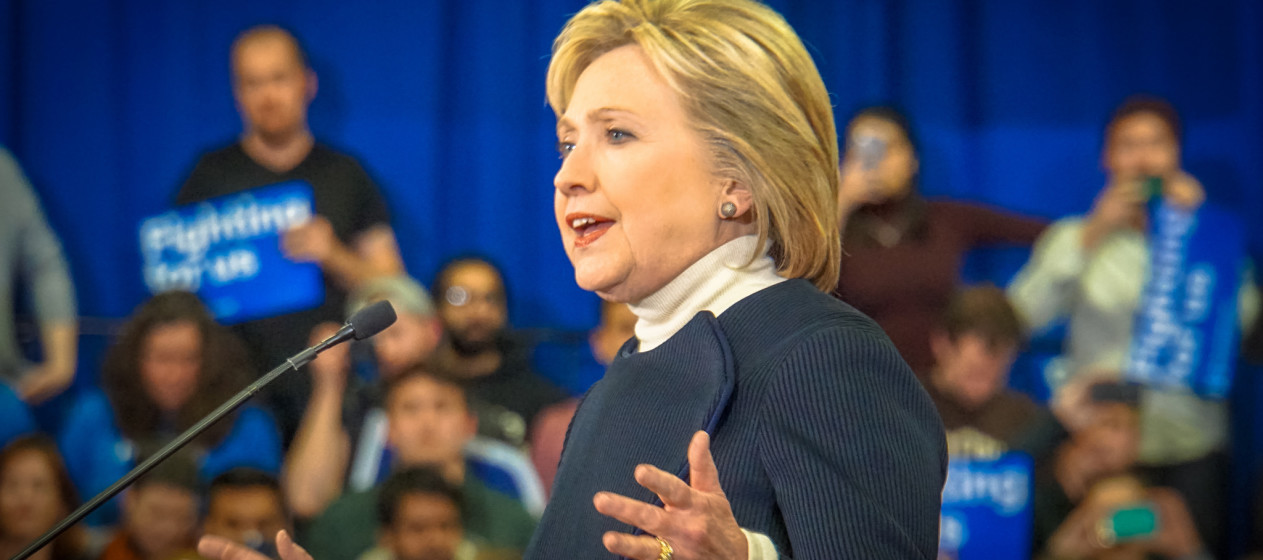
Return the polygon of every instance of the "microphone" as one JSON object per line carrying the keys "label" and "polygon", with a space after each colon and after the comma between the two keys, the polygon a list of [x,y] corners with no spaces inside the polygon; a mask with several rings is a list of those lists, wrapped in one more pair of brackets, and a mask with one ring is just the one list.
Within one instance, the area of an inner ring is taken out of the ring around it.
{"label": "microphone", "polygon": [[384,299],[365,307],[351,316],[345,324],[336,333],[317,344],[288,359],[287,363],[296,370],[311,361],[319,353],[330,347],[350,339],[361,340],[374,336],[395,322],[397,318],[395,311],[389,302]]}
{"label": "microphone", "polygon": [[267,385],[288,370],[296,370],[310,362],[322,351],[349,339],[362,340],[375,335],[396,322],[396,313],[388,301],[383,300],[365,307],[351,317],[338,332],[317,344],[297,354],[248,386],[137,466],[113,484],[77,509],[17,555],[12,560],[26,560],[57,537],[138,479],[202,433],[213,424],[238,408]]}

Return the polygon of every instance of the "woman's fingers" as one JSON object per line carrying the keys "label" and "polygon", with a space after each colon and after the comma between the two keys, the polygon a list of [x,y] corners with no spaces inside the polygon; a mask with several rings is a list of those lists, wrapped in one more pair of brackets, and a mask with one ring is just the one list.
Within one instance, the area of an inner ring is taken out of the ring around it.
{"label": "woman's fingers", "polygon": [[276,540],[277,548],[282,560],[312,560],[311,555],[304,549],[295,543],[287,531],[283,530],[278,533]]}
{"label": "woman's fingers", "polygon": [[719,482],[718,472],[712,455],[709,449],[710,437],[706,431],[697,431],[689,444],[688,455],[690,470],[690,485],[694,490],[706,493],[724,495]]}
{"label": "woman's fingers", "polygon": [[[205,536],[200,539],[197,548],[199,555],[210,560],[270,560],[269,558],[250,548],[230,540],[216,536]],[[312,556],[294,542],[287,531],[282,530],[277,535],[276,540],[277,548],[282,560],[312,560]]]}
{"label": "woman's fingers", "polygon": [[672,508],[685,509],[692,507],[693,503],[692,489],[682,480],[676,476],[651,465],[643,464],[635,468],[634,476],[636,481],[642,486],[658,495],[665,505]]}
{"label": "woman's fingers", "polygon": [[[245,546],[221,537],[213,536],[206,536],[199,540],[197,549],[200,556],[212,560],[268,560],[267,557]],[[287,558],[284,560],[296,560]]]}
{"label": "woman's fingers", "polygon": [[641,560],[657,560],[661,552],[661,547],[656,538],[643,535],[633,535],[610,531],[603,535],[603,545],[613,554]]}
{"label": "woman's fingers", "polygon": [[594,497],[594,505],[599,513],[648,532],[657,534],[665,528],[664,511],[660,508],[647,503],[609,492],[599,492]]}

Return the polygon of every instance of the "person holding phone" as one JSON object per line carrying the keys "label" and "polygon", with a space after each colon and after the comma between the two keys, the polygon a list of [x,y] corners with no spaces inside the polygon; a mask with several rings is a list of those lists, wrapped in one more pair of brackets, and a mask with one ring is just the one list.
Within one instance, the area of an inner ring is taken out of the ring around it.
{"label": "person holding phone", "polygon": [[1203,546],[1188,510],[1178,492],[1165,488],[1148,488],[1134,475],[1120,475],[1101,480],[1092,486],[1083,502],[1075,509],[1053,536],[1046,551],[1039,557],[1045,560],[1142,560],[1155,557],[1172,560],[1209,560],[1213,558]]}
{"label": "person holding phone", "polygon": [[[1203,204],[1206,194],[1201,184],[1183,169],[1181,162],[1181,125],[1175,109],[1160,99],[1134,96],[1116,109],[1107,126],[1101,161],[1108,179],[1089,214],[1060,219],[1040,238],[1031,257],[1008,288],[1008,294],[1029,328],[1036,331],[1065,318],[1069,320],[1065,350],[1049,375],[1058,393],[1081,376],[1103,374],[1119,378],[1128,367],[1137,319],[1152,266],[1154,245],[1148,225],[1152,220],[1150,205],[1193,211]],[[1214,551],[1220,551],[1225,539],[1227,459],[1223,452],[1228,442],[1227,406],[1223,399],[1202,396],[1189,389],[1147,386],[1141,389],[1139,407],[1141,438],[1138,458],[1147,479],[1178,489],[1193,513],[1202,537]],[[1228,306],[1242,327],[1252,324],[1259,311],[1259,295],[1243,254],[1240,267],[1219,277],[1221,282],[1240,282],[1237,293],[1228,292]],[[1227,246],[1233,239],[1219,241]]]}
{"label": "person holding phone", "polygon": [[845,152],[840,169],[839,207],[844,257],[834,295],[873,318],[891,338],[901,355],[924,382],[935,364],[930,335],[958,286],[965,254],[974,248],[999,245],[1030,246],[1045,228],[1044,222],[972,203],[925,199],[917,188],[921,170],[916,139],[908,120],[902,113],[889,107],[877,106],[861,110],[850,122],[845,133]]}

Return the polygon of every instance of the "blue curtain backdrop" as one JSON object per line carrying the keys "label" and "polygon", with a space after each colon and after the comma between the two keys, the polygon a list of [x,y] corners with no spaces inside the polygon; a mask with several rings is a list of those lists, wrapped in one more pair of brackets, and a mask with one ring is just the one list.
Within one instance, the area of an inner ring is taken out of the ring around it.
{"label": "blue curtain backdrop", "polygon": [[[138,219],[162,210],[201,152],[231,142],[241,127],[229,90],[227,49],[234,35],[251,24],[273,21],[294,29],[307,46],[321,85],[310,118],[319,139],[357,155],[382,186],[394,212],[393,221],[410,271],[427,281],[444,258],[467,251],[486,252],[504,265],[514,289],[513,316],[518,325],[583,328],[594,320],[596,301],[575,287],[553,224],[550,182],[556,167],[552,114],[544,102],[543,79],[552,37],[582,0],[438,1],[388,0],[374,2],[294,1],[0,0],[0,139],[25,166],[72,258],[84,314],[122,317],[144,297],[135,232]],[[892,101],[910,112],[922,141],[924,191],[985,202],[1053,218],[1087,209],[1103,182],[1098,163],[1102,125],[1112,107],[1133,91],[1169,96],[1187,120],[1186,166],[1207,185],[1210,197],[1252,216],[1263,203],[1263,5],[1249,0],[1212,2],[1131,0],[1022,3],[962,1],[837,2],[773,0],[809,46],[834,98],[839,121],[867,101]],[[1263,225],[1253,222],[1252,248],[1263,248]]]}
{"label": "blue curtain backdrop", "polygon": [[[163,209],[201,152],[231,142],[241,127],[229,92],[228,47],[235,34],[254,23],[273,22],[292,28],[306,44],[321,86],[310,119],[319,139],[357,155],[384,188],[408,269],[427,283],[444,258],[477,251],[500,261],[508,275],[516,325],[584,329],[596,319],[596,299],[576,288],[553,222],[551,178],[557,166],[552,114],[544,102],[543,80],[552,38],[583,0],[377,1],[290,0],[0,0],[0,139],[23,163],[68,251],[84,315],[122,318],[145,297],[135,230],[139,219]],[[927,193],[986,202],[1050,219],[1087,209],[1104,181],[1098,165],[1102,128],[1110,109],[1130,93],[1151,92],[1172,99],[1186,120],[1186,167],[1205,182],[1210,198],[1237,209],[1248,220],[1252,253],[1263,254],[1263,83],[1263,4],[1252,0],[1079,0],[1032,2],[961,0],[773,0],[810,48],[835,102],[839,123],[865,102],[893,102],[909,111],[922,141],[922,186]],[[1255,451],[1263,438],[1248,411],[1263,398],[1263,384],[1247,373],[1238,392],[1237,437]],[[1004,281],[1021,261],[1021,254],[979,261],[970,274]],[[1249,471],[1257,464],[1257,452],[1241,454]]]}

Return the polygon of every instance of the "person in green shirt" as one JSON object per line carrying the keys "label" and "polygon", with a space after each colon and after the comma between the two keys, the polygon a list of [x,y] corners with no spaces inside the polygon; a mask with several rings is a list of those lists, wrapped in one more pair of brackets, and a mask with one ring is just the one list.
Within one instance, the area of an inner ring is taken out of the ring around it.
{"label": "person in green shirt", "polygon": [[[415,367],[394,380],[388,387],[385,404],[387,438],[395,470],[418,466],[434,468],[461,491],[462,521],[469,539],[497,548],[524,551],[535,528],[536,520],[514,499],[488,487],[469,472],[463,446],[476,435],[477,420],[460,385],[423,367]],[[379,487],[368,491],[346,494],[330,505],[299,541],[317,558],[324,560],[353,560],[377,544],[377,509]]]}

